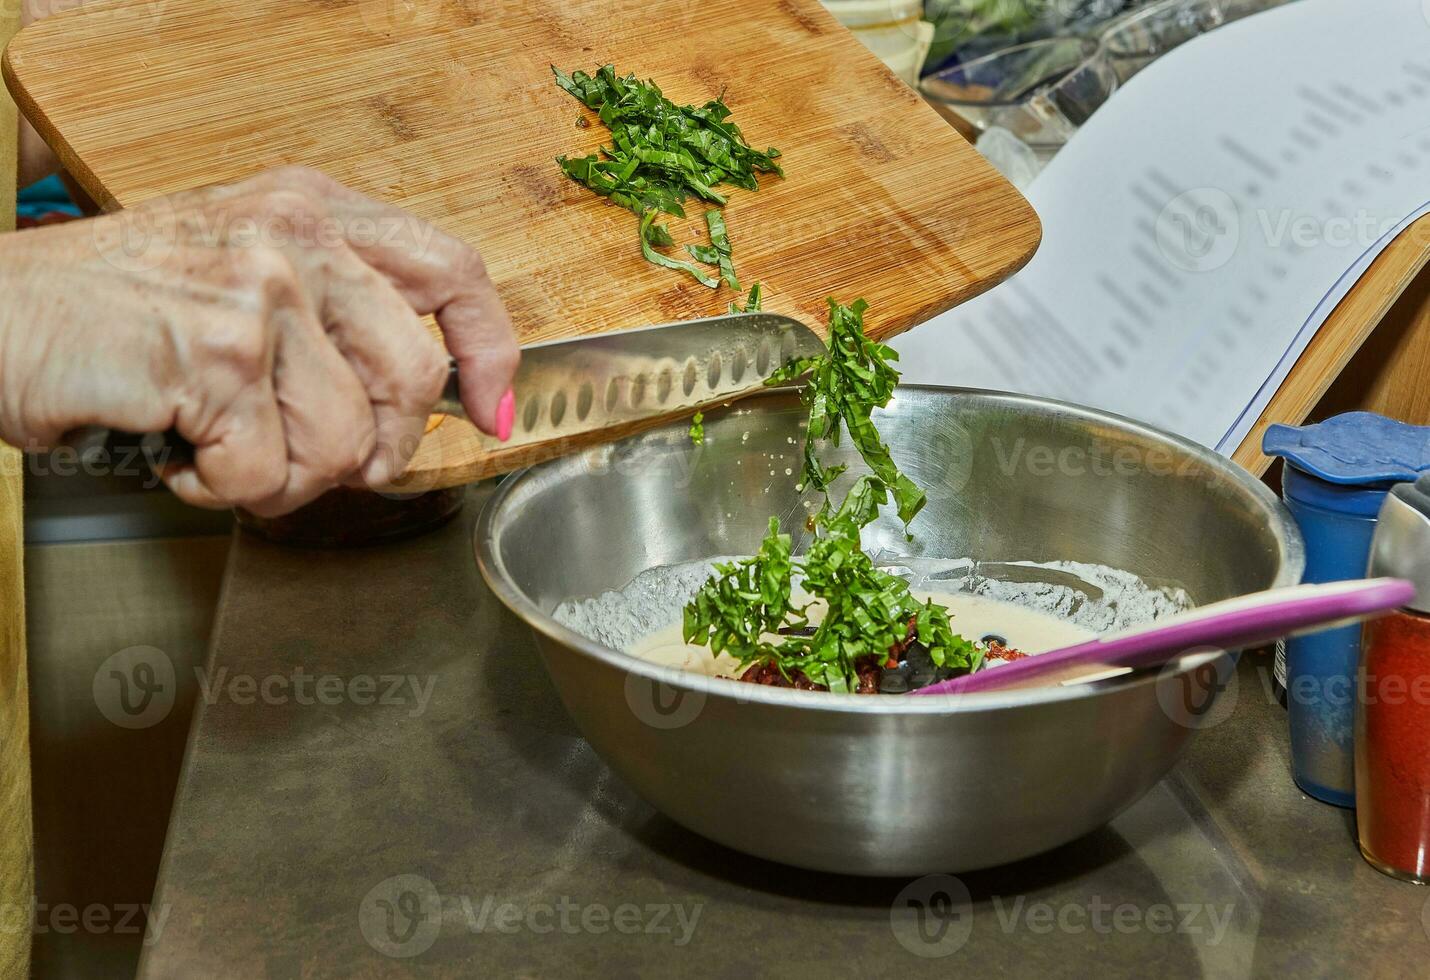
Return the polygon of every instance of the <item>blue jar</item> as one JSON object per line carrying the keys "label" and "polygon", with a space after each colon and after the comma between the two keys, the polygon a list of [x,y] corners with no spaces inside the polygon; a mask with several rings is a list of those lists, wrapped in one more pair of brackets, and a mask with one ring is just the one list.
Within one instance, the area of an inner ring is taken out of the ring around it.
{"label": "blue jar", "polygon": [[[1358,578],[1365,576],[1371,540],[1384,496],[1395,483],[1414,479],[1421,470],[1430,469],[1430,427],[1412,426],[1371,413],[1355,412],[1303,427],[1271,425],[1262,441],[1265,454],[1283,457],[1282,496],[1302,532],[1306,549],[1305,583],[1318,583]],[[1354,807],[1353,750],[1356,672],[1359,660],[1361,628],[1355,625],[1288,638],[1278,650],[1278,678],[1285,687],[1293,777],[1304,793],[1342,807]]]}

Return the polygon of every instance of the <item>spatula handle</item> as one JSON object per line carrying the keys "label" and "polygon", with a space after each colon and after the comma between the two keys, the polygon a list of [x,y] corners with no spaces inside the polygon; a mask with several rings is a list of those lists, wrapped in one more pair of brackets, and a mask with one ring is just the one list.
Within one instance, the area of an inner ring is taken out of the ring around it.
{"label": "spatula handle", "polygon": [[1156,666],[1189,652],[1242,649],[1308,629],[1323,629],[1355,622],[1401,607],[1414,598],[1414,586],[1403,579],[1382,578],[1297,586],[1260,592],[1208,605],[1146,626],[1037,655],[925,687],[912,693],[920,695],[955,693],[1072,682],[1115,668],[1140,668]]}

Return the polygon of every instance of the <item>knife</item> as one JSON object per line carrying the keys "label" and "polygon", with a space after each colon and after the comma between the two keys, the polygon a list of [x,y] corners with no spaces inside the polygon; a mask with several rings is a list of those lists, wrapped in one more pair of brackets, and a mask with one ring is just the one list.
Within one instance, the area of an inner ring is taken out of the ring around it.
{"label": "knife", "polygon": [[[732,314],[541,342],[525,347],[513,383],[517,401],[512,437],[505,444],[483,433],[475,433],[485,452],[507,449],[621,427],[643,420],[687,412],[757,391],[774,372],[789,361],[823,353],[825,342],[802,322],[780,314],[757,312]],[[90,427],[67,434],[63,442],[86,453],[91,447],[138,442],[147,459],[167,464],[193,462],[194,446],[176,430],[138,435]],[[467,418],[460,397],[460,380],[453,360],[444,390],[432,411]]]}

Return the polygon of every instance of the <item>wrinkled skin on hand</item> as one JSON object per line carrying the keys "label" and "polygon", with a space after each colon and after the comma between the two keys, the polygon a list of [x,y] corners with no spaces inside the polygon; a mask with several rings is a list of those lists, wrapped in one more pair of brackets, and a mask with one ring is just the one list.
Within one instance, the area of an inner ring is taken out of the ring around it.
{"label": "wrinkled skin on hand", "polygon": [[[495,435],[499,402],[510,385],[520,356],[514,329],[477,252],[410,213],[364,196],[309,168],[283,168],[237,183],[166,196],[116,214],[0,237],[0,268],[6,299],[0,318],[0,437],[25,449],[53,446],[66,431],[89,424],[137,432],[175,429],[197,447],[193,465],[165,465],[162,477],[180,498],[203,507],[242,506],[264,517],[288,512],[338,484],[388,485],[407,466],[445,379],[449,350],[460,366],[463,405],[479,428]],[[431,313],[442,330],[447,350],[426,330],[419,317]]]}

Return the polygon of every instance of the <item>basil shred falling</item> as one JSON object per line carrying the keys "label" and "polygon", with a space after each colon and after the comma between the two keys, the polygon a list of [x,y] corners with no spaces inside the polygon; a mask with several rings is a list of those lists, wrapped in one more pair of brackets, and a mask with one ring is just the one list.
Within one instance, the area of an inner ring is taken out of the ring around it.
{"label": "basil shred falling", "polygon": [[808,373],[810,378],[800,394],[809,414],[804,451],[804,484],[825,494],[824,515],[829,511],[828,487],[847,467],[843,465],[825,467],[818,461],[817,446],[824,440],[837,447],[841,439],[841,429],[846,429],[853,444],[885,490],[893,494],[901,520],[907,525],[926,503],[926,495],[898,469],[870,418],[873,409],[888,404],[900,373],[888,363],[899,359],[894,349],[866,338],[863,331],[863,315],[868,306],[861,298],[848,307],[829,299],[829,347],[822,355],[792,361],[772,374],[767,383],[774,384],[792,381]]}
{"label": "basil shred falling", "polygon": [[760,283],[756,282],[751,287],[745,297],[745,304],[742,308],[737,301],[731,301],[728,307],[728,313],[757,312],[762,309],[762,288]]}
{"label": "basil shred falling", "polygon": [[[723,183],[757,192],[757,173],[782,174],[778,149],[756,150],[746,141],[738,126],[729,121],[730,109],[720,96],[701,107],[674,105],[653,81],[639,82],[634,74],[619,77],[611,65],[602,66],[593,76],[578,70],[568,75],[552,65],[557,84],[597,114],[610,131],[611,144],[586,157],[559,156],[556,161],[567,176],[636,214],[642,253],[651,263],[689,274],[704,286],[718,289],[722,281],[735,291],[741,290],[734,269],[730,241],[720,208],[727,200],[715,187]],[[704,213],[711,240],[709,245],[686,245],[686,252],[697,262],[716,268],[712,276],[693,263],[655,251],[675,244],[667,225],[656,223],[660,214],[685,218],[684,202],[692,196],[717,206]]]}
{"label": "basil shred falling", "polygon": [[[894,351],[863,336],[864,300],[845,307],[830,299],[830,346],[821,356],[791,362],[770,379],[770,384],[792,380],[808,372],[811,377],[801,396],[809,410],[803,481],[826,496],[814,523],[814,537],[805,556],[791,557],[791,535],[781,533],[778,517],[770,517],[768,532],[756,556],[716,566],[716,573],[684,608],[683,639],[735,657],[743,667],[773,663],[788,680],[797,672],[834,692],[849,692],[858,687],[857,662],[873,656],[882,666],[891,648],[905,640],[911,628],[936,665],[975,668],[983,655],[972,643],[953,632],[946,607],[913,598],[904,580],[876,567],[862,547],[860,534],[892,497],[906,525],[925,503],[925,495],[897,468],[870,418],[873,409],[887,404],[899,374],[888,362],[898,359]],[[846,467],[821,465],[816,451],[820,442],[838,443],[842,426],[873,473],[859,477],[837,508],[829,500],[828,487]],[[810,605],[795,606],[791,588],[797,575],[808,595],[826,604],[826,614],[811,635],[779,635],[779,630],[806,631]]]}

